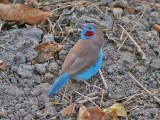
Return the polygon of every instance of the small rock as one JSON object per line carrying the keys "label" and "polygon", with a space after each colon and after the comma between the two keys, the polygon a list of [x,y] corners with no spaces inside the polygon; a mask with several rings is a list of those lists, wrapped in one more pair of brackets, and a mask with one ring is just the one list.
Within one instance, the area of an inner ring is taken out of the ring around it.
{"label": "small rock", "polygon": [[48,70],[50,70],[48,71],[55,73],[53,72],[58,72],[59,71],[59,67],[57,63],[54,61],[50,63],[49,66]]}
{"label": "small rock", "polygon": [[150,66],[154,68],[155,69],[159,69],[160,67],[160,59],[158,58],[154,58],[151,63]]}
{"label": "small rock", "polygon": [[26,113],[25,109],[19,109],[20,115],[20,116],[24,116],[27,115],[27,111]]}
{"label": "small rock", "polygon": [[18,66],[12,66],[11,69],[12,71],[16,72],[18,70]]}
{"label": "small rock", "polygon": [[15,77],[13,77],[12,76],[11,81],[13,84],[17,84],[17,81]]}
{"label": "small rock", "polygon": [[[50,85],[48,83],[41,84],[36,86],[35,88],[33,88],[33,90],[31,92],[32,95],[37,96],[39,95],[42,94],[42,91],[43,93],[45,92],[46,94],[45,95],[46,95],[46,97],[47,97],[46,93],[47,95],[48,89],[50,88]],[[48,98],[46,98],[47,100]],[[45,98],[45,97],[44,97]]]}
{"label": "small rock", "polygon": [[16,109],[20,109],[21,108],[21,104],[16,104],[15,107]]}
{"label": "small rock", "polygon": [[31,61],[35,58],[37,57],[38,53],[34,50],[27,50],[25,54],[25,55],[27,59],[27,61]]}
{"label": "small rock", "polygon": [[19,65],[17,72],[17,74],[21,76],[23,78],[28,78],[32,77],[33,72],[34,68],[34,66],[32,65],[20,64],[22,65]]}
{"label": "small rock", "polygon": [[142,65],[140,66],[137,67],[137,68],[139,72],[145,72],[146,71],[146,67]]}
{"label": "small rock", "polygon": [[156,23],[159,24],[160,24],[160,14],[157,12],[151,12],[150,15],[149,19],[149,23],[152,25]]}
{"label": "small rock", "polygon": [[38,73],[42,74],[46,73],[46,66],[48,65],[44,64],[35,64],[35,68]]}
{"label": "small rock", "polygon": [[49,72],[45,74],[44,80],[48,82],[54,79],[54,75],[51,73]]}
{"label": "small rock", "polygon": [[42,41],[43,43],[54,42],[54,38],[52,34],[46,34],[48,35],[44,35]]}
{"label": "small rock", "polygon": [[28,115],[25,117],[24,116],[24,120],[30,120],[34,118],[34,116],[30,114]]}
{"label": "small rock", "polygon": [[141,40],[143,42],[147,40],[153,39],[152,38],[152,37],[151,33],[143,31],[139,31],[138,34],[139,40]]}
{"label": "small rock", "polygon": [[152,27],[155,23],[160,24],[160,14],[157,12],[151,12],[150,16],[149,17],[149,22],[151,25]]}
{"label": "small rock", "polygon": [[15,55],[14,59],[14,63],[18,64],[22,64],[26,62],[26,58],[23,53],[19,52]]}
{"label": "small rock", "polygon": [[66,55],[67,55],[69,51],[65,50],[61,50],[59,53],[59,59],[62,61],[64,61],[66,57]]}

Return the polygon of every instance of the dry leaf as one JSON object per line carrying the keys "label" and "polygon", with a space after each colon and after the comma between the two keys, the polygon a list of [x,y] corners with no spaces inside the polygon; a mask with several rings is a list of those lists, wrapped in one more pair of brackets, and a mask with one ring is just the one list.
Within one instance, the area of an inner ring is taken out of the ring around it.
{"label": "dry leaf", "polygon": [[44,20],[53,13],[49,12],[45,12],[35,8],[33,8],[27,5],[19,4],[5,4],[7,5],[0,3],[0,14],[1,12],[0,17],[1,19],[12,20],[20,21],[30,24],[37,24]]}
{"label": "dry leaf", "polygon": [[91,120],[106,120],[106,118],[105,114],[99,107],[95,106],[96,107],[89,108],[87,109],[90,114],[91,118]]}
{"label": "dry leaf", "polygon": [[91,117],[89,112],[88,112],[86,107],[82,105],[81,105],[79,110],[79,114],[78,115],[77,120],[91,120]]}
{"label": "dry leaf", "polygon": [[0,70],[6,70],[6,65],[2,62],[4,61],[0,60]]}
{"label": "dry leaf", "polygon": [[156,31],[160,32],[160,25],[156,24],[155,23],[153,27]]}
{"label": "dry leaf", "polygon": [[8,4],[8,0],[0,0],[0,3],[7,4]]}
{"label": "dry leaf", "polygon": [[70,104],[70,105],[66,107],[60,112],[62,115],[62,116],[71,115],[74,111],[75,104],[74,106],[74,104]]}
{"label": "dry leaf", "polygon": [[109,108],[102,110],[106,113],[115,113],[112,111],[116,111],[116,116],[127,117],[127,113],[125,109],[121,104],[117,103],[116,103]]}
{"label": "dry leaf", "polygon": [[91,108],[88,108],[88,110],[85,106],[81,105],[80,108],[77,120],[107,120],[104,112],[103,111],[102,112],[100,108],[96,106]]}
{"label": "dry leaf", "polygon": [[44,62],[48,60],[53,57],[54,57],[55,54],[59,52],[62,48],[62,45],[61,45],[57,43],[52,43],[48,42],[50,43],[42,43],[38,45],[35,49],[35,50],[39,52],[38,58],[37,56],[32,62],[32,64],[39,63],[40,62]]}

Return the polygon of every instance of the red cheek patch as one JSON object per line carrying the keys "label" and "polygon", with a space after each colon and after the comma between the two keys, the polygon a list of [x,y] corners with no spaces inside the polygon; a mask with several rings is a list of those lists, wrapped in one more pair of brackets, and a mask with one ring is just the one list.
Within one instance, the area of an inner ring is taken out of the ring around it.
{"label": "red cheek patch", "polygon": [[94,34],[95,33],[91,31],[87,31],[84,35],[87,37],[93,36]]}

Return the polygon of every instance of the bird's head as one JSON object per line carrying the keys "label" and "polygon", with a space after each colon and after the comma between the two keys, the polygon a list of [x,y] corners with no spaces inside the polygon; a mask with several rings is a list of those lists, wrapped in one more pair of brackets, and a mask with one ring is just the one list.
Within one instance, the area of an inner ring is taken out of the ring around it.
{"label": "bird's head", "polygon": [[104,38],[102,30],[100,26],[94,23],[90,23],[84,24],[81,23],[80,25],[82,29],[81,34],[81,40],[91,40],[99,46],[102,46],[104,41]]}
{"label": "bird's head", "polygon": [[84,39],[90,39],[94,36],[96,31],[95,30],[94,24],[93,26],[91,23],[83,24],[82,22],[80,25],[82,29],[81,33],[81,37],[82,41]]}

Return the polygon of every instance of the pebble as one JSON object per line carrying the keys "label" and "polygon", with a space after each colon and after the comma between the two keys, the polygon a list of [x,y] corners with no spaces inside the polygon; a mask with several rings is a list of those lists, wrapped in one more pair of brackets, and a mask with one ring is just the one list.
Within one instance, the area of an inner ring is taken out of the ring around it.
{"label": "pebble", "polygon": [[160,59],[158,58],[154,58],[151,63],[150,66],[154,68],[155,69],[159,69],[160,67]]}
{"label": "pebble", "polygon": [[61,50],[59,53],[59,59],[62,61],[64,61],[69,51],[65,50]]}
{"label": "pebble", "polygon": [[35,69],[39,74],[43,74],[46,73],[46,69],[47,63],[45,64],[35,64]]}
{"label": "pebble", "polygon": [[20,64],[18,68],[17,73],[19,75],[23,78],[31,78],[33,73],[34,67],[33,65],[21,64]]}
{"label": "pebble", "polygon": [[42,41],[43,43],[54,42],[54,38],[52,34],[46,34],[48,35],[44,35]]}
{"label": "pebble", "polygon": [[26,62],[26,58],[23,53],[19,52],[15,55],[14,59],[14,63],[17,64],[22,64]]}
{"label": "pebble", "polygon": [[57,63],[54,61],[49,64],[49,69],[48,67],[49,72],[53,72],[51,73],[58,72],[59,71],[59,67]]}
{"label": "pebble", "polygon": [[38,52],[34,51],[36,50],[31,49],[29,50],[27,50],[25,54],[26,58],[27,58],[27,62],[30,62],[31,61],[38,56]]}
{"label": "pebble", "polygon": [[15,107],[16,109],[20,109],[21,108],[21,104],[16,104]]}
{"label": "pebble", "polygon": [[152,25],[156,23],[159,24],[160,24],[160,14],[157,12],[151,12],[150,15],[149,19],[149,23]]}

